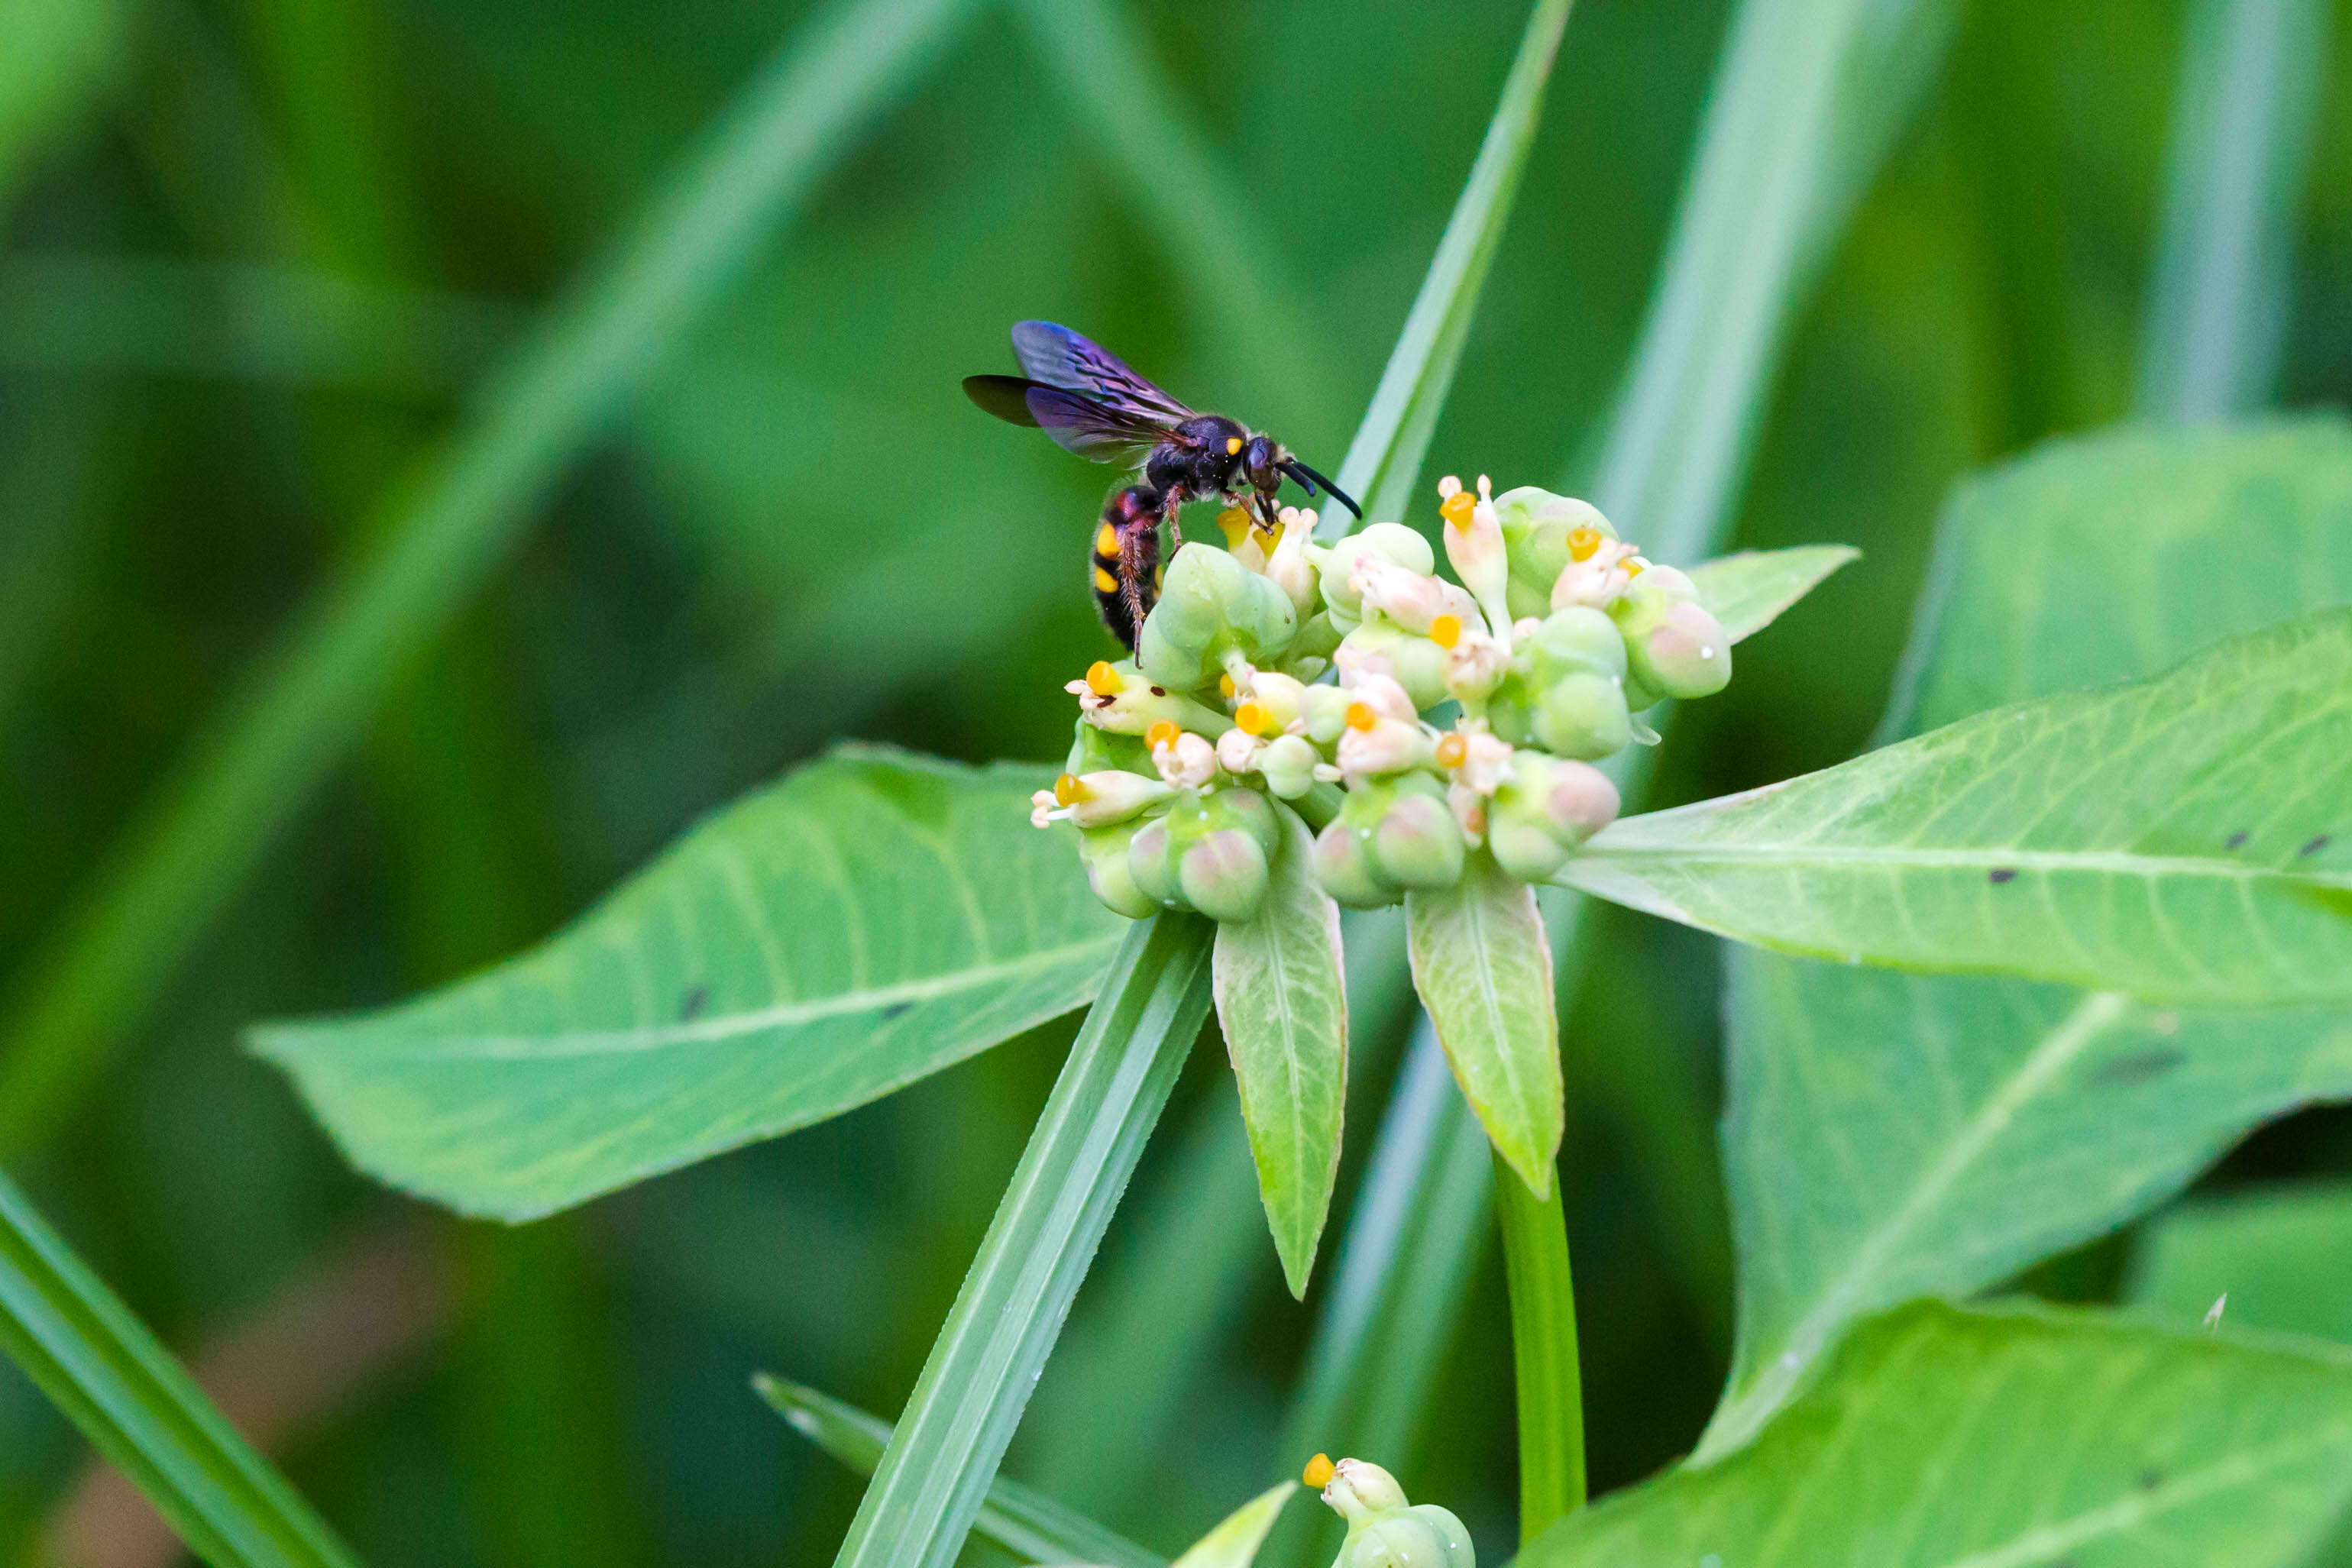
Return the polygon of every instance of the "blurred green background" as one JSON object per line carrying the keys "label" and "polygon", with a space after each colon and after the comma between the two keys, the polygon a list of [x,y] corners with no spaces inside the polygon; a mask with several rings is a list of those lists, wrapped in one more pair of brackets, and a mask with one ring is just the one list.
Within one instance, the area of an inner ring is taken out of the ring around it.
{"label": "blurred green background", "polygon": [[[958,378],[1012,367],[1005,327],[1041,315],[1098,337],[1180,394],[1263,425],[1335,470],[1469,166],[1526,15],[1520,3],[1125,4],[1157,84],[1203,132],[1244,210],[1191,214],[1193,240],[1108,147],[1049,32],[992,10],[959,32],[541,512],[523,546],[368,727],[364,747],[285,834],[38,1158],[17,1173],[85,1256],[250,1419],[366,1561],[383,1564],[824,1563],[854,1511],[859,1483],[795,1439],[747,1389],[763,1367],[888,1413],[903,1399],[1051,1081],[1067,1028],[1022,1040],[850,1117],[516,1231],[429,1213],[355,1178],[236,1032],[258,1017],[374,1004],[457,976],[543,936],[698,816],[845,734],[971,758],[1058,757],[1071,719],[1058,685],[1104,651],[1081,557],[1108,475],[977,414]],[[0,0],[0,972],[26,960],[215,705],[367,538],[376,497],[398,490],[550,296],[606,246],[806,12],[797,0]],[[1946,62],[1799,317],[1736,525],[1741,544],[1852,541],[1866,557],[1741,656],[1740,680],[1679,726],[1661,781],[1668,800],[1748,786],[1840,759],[1864,745],[1888,689],[1942,492],[1966,468],[2129,412],[2184,20],[2179,0],[1971,0]],[[1522,194],[1425,472],[1556,483],[1590,451],[1641,321],[1727,19],[1714,0],[1579,0]],[[1706,938],[1611,911],[1569,1042],[1568,1183],[1596,1489],[1639,1478],[1689,1446],[1717,1389],[1728,1341],[1728,1242],[1711,1172],[1717,967]],[[1047,1376],[1007,1473],[1150,1460],[1173,1489],[1157,1510],[1118,1483],[1089,1488],[1112,1523],[1166,1551],[1302,1458],[1276,1441],[1317,1301],[1292,1303],[1264,1238],[1172,1430],[1140,1435]],[[1497,1542],[1512,1517],[1508,1346],[1498,1259],[1490,1249],[1416,1452],[1386,1458]],[[0,1367],[0,1541],[93,1565],[169,1560],[30,1386]],[[2284,401],[2340,403],[2352,392],[2352,115],[2326,97],[2299,230]],[[1188,1110],[1230,1090],[1219,1052],[1202,1051],[1105,1250],[1109,1272],[1145,1220],[1187,1210],[1165,1181]],[[2223,1176],[2352,1166],[2341,1118],[2312,1114],[2262,1135]],[[1366,1053],[1348,1134],[1361,1156],[1394,1051]],[[2111,1291],[2113,1246],[2044,1270],[2054,1292]]]}

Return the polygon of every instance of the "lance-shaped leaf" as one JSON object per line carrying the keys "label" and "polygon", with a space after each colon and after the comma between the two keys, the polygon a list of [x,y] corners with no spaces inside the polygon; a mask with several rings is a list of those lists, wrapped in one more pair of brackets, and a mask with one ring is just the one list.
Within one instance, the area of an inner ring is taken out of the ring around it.
{"label": "lance-shaped leaf", "polygon": [[1811,545],[1761,551],[1742,551],[1706,561],[1689,571],[1702,602],[1737,643],[1762,630],[1837,570],[1859,558],[1860,551],[1843,545]]}
{"label": "lance-shaped leaf", "polygon": [[1172,1568],[1248,1568],[1285,1503],[1297,1489],[1298,1483],[1286,1480],[1244,1504],[1176,1559]]}
{"label": "lance-shaped leaf", "polygon": [[1303,1298],[1336,1182],[1340,1148],[1346,1076],[1347,1013],[1338,908],[1313,874],[1313,838],[1293,810],[1276,803],[1281,836],[1264,906],[1255,920],[1220,924],[1213,954],[1214,1003],[1235,1075],[1267,1220],[1292,1294]]}
{"label": "lance-shaped leaf", "polygon": [[2000,709],[1818,773],[1743,794],[1622,821],[1604,831],[1560,874],[1570,886],[1724,935],[1793,954],[1930,969],[2017,973],[2179,1003],[2305,1005],[2352,999],[2352,612],[2326,612],[2222,644],[2154,681]]}
{"label": "lance-shaped leaf", "polygon": [[1409,892],[1406,902],[1409,955],[1416,989],[1433,1021],[1460,1087],[1494,1145],[1538,1197],[1549,1196],[1564,1121],[1564,1089],[1559,1053],[1551,951],[1531,887],[1506,877],[1484,852],[1469,856],[1462,878],[1454,888]]}
{"label": "lance-shaped leaf", "polygon": [[1724,1568],[1786,1568],[1840,1563],[1891,1568],[2145,1568],[2150,1564],[2229,1563],[2231,1568],[2299,1568],[2352,1494],[2352,1358],[2322,1351],[2302,1354],[2131,1323],[2107,1313],[1974,1312],[1922,1304],[1859,1332],[1820,1384],[1749,1448],[1717,1467],[1677,1469],[1561,1521],[1521,1553],[1522,1568],[1622,1568],[1713,1563]]}
{"label": "lance-shaped leaf", "polygon": [[1092,897],[1064,833],[1031,828],[1028,798],[1050,770],[1002,766],[978,770],[881,749],[845,747],[719,814],[542,948],[438,994],[373,1016],[263,1026],[255,1048],[290,1071],[310,1107],[358,1166],[384,1180],[466,1211],[519,1219],[548,1213],[662,1170],[841,1113],[1087,1002],[1127,925]]}
{"label": "lance-shaped leaf", "polygon": [[[2179,1188],[2248,1126],[2313,1100],[2352,1096],[2352,1016],[2339,1010],[2274,1013],[2146,1008],[2092,992],[2017,981],[1823,967],[1743,948],[1732,954],[1726,1167],[1740,1253],[1739,1335],[1729,1387],[1697,1453],[1712,1460],[1752,1437],[1854,1319],[1918,1293],[1967,1294],[2121,1223]],[[2124,430],[2057,444],[1961,486],[1941,528],[1935,572],[1888,727],[1895,733],[1943,723],[1995,704],[2155,673],[2209,642],[2352,596],[2352,434],[2339,418],[2305,418],[2229,430]]]}

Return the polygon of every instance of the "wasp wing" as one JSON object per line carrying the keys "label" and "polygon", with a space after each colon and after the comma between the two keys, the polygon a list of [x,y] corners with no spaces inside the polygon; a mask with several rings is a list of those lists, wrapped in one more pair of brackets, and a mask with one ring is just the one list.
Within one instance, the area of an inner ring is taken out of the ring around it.
{"label": "wasp wing", "polygon": [[1101,462],[1139,465],[1167,432],[1160,422],[1055,385],[1019,377],[983,375],[966,378],[962,385],[968,395],[982,409],[1010,423],[1044,429],[1064,449]]}
{"label": "wasp wing", "polygon": [[1095,342],[1058,324],[1039,320],[1016,322],[1011,334],[1015,351],[1028,375],[1047,384],[1080,393],[1114,407],[1129,410],[1142,417],[1171,425],[1195,417],[1192,411]]}

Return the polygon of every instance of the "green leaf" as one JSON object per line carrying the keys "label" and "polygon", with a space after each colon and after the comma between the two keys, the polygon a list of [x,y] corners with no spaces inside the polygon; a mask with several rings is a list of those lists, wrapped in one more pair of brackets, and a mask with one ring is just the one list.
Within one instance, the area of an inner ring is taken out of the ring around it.
{"label": "green leaf", "polygon": [[135,1484],[180,1538],[213,1568],[356,1568],[349,1551],[278,1471],[250,1448],[140,1320],[86,1268],[12,1184],[0,1176],[0,1346],[113,1466]]}
{"label": "green leaf", "polygon": [[[1341,488],[1360,502],[1369,521],[1404,517],[1436,423],[1447,397],[1481,291],[1510,214],[1541,112],[1546,89],[1572,0],[1537,0],[1478,154],[1374,395],[1336,477]],[[1326,541],[1347,532],[1350,522],[1343,507],[1328,504],[1316,531]]]}
{"label": "green leaf", "polygon": [[1414,983],[1464,1094],[1498,1150],[1538,1199],[1549,1196],[1565,1118],[1551,954],[1532,887],[1506,877],[1482,852],[1470,857],[1458,884],[1441,890],[1413,890],[1407,894],[1408,945]]}
{"label": "green leaf", "polygon": [[2352,1182],[2335,1177],[2240,1190],[2180,1205],[2144,1225],[2136,1242],[2125,1301],[2188,1323],[2204,1323],[2217,1302],[2226,1298],[2217,1326],[2225,1331],[2257,1330],[2298,1333],[2352,1345]]}
{"label": "green leaf", "polygon": [[2222,644],[2154,681],[2000,709],[1782,785],[1613,823],[1564,867],[1560,879],[1584,891],[1778,951],[1924,968],[2000,972],[2122,990],[2148,1000],[2222,1005],[2313,1004],[2352,998],[2352,612],[2326,612]]}
{"label": "green leaf", "polygon": [[1859,550],[1841,545],[1815,545],[1761,551],[1742,551],[1705,561],[1689,571],[1703,603],[1729,633],[1735,644],[1762,630],[1837,570],[1860,557]]}
{"label": "green leaf", "polygon": [[1232,1061],[1268,1223],[1292,1293],[1303,1299],[1338,1175],[1347,1070],[1347,1012],[1338,906],[1323,891],[1312,870],[1313,836],[1292,810],[1276,803],[1281,835],[1265,904],[1256,920],[1219,925],[1213,961],[1216,1010]]}
{"label": "green leaf", "polygon": [[2257,1014],[2161,1010],[2108,993],[2020,983],[1958,982],[1742,956],[1732,966],[1728,1009],[1735,1089],[1724,1134],[1741,1252],[1739,1339],[1727,1390],[1698,1454],[1710,1460],[1748,1438],[1813,1373],[1822,1355],[1858,1318],[1920,1295],[1975,1291],[2104,1229],[2188,1181],[2252,1124],[2318,1095],[2352,1096],[2352,1017],[2340,1012]]}
{"label": "green leaf", "polygon": [[2352,1492],[2352,1361],[2340,1354],[2302,1354],[2137,1325],[2105,1313],[2032,1312],[1975,1313],[1921,1304],[1859,1332],[1821,1383],[1748,1450],[1715,1468],[1677,1469],[1571,1517],[1521,1553],[1521,1568],[1785,1567],[1836,1563],[1894,1568],[2140,1568],[2152,1563],[2228,1563],[2232,1568],[2299,1568]]}
{"label": "green leaf", "polygon": [[980,771],[879,748],[844,747],[713,818],[542,948],[434,996],[361,1019],[272,1024],[255,1030],[254,1048],[286,1069],[354,1163],[383,1180],[467,1211],[518,1219],[541,1215],[718,1152],[840,1113],[1087,1002],[1127,925],[1090,894],[1066,832],[1038,832],[1027,821],[1029,792],[1050,781],[1049,770],[1001,766]]}
{"label": "green leaf", "polygon": [[[2315,1098],[2352,1095],[2352,1015],[2157,1010],[2094,993],[2015,981],[1914,976],[1805,964],[1744,948],[1732,955],[1727,1169],[1741,1255],[1738,1342],[1730,1385],[1698,1453],[1714,1459],[1752,1436],[1856,1316],[1918,1293],[1967,1294],[2126,1220],[2178,1189],[2248,1126]],[[2153,672],[2207,641],[2352,595],[2352,430],[2330,417],[2221,431],[2126,430],[2053,444],[1958,487],[1938,538],[1937,562],[1889,728],[1941,724],[1986,706]]]}
{"label": "green leaf", "polygon": [[838,0],[816,12],[684,162],[626,235],[548,311],[541,326],[488,381],[476,411],[442,453],[386,494],[355,532],[382,545],[348,576],[313,597],[277,653],[257,663],[239,690],[198,727],[184,756],[39,951],[12,979],[0,1016],[0,1149],[25,1150],[71,1121],[65,1112],[286,824],[355,742],[389,687],[511,551],[567,469],[710,313],[874,119],[904,93],[960,24],[979,10],[974,0]]}
{"label": "green leaf", "polygon": [[34,159],[120,75],[125,58],[130,7],[121,0],[14,0],[0,8],[0,203],[12,198]]}
{"label": "green leaf", "polygon": [[1296,1481],[1283,1481],[1236,1510],[1176,1560],[1173,1568],[1248,1568],[1285,1503],[1299,1487]]}
{"label": "green leaf", "polygon": [[2134,426],[2050,444],[1958,486],[1939,530],[1935,566],[1885,729],[1889,737],[1928,729],[2008,703],[2154,674],[2212,642],[2352,600],[2352,428],[2339,413],[2275,419],[2242,426],[2181,430]]}
{"label": "green leaf", "polygon": [[1051,1094],[835,1561],[837,1568],[950,1568],[964,1540],[1117,1204],[1210,1009],[1212,925],[1199,916],[1166,915],[1132,924]]}
{"label": "green leaf", "polygon": [[[1000,1478],[991,1484],[972,1524],[976,1531],[1024,1561],[1034,1563],[1084,1563],[1111,1568],[1168,1568],[1164,1559],[1043,1494]],[[890,1423],[806,1386],[761,1374],[753,1377],[753,1388],[796,1431],[824,1452],[861,1474],[872,1475],[893,1433]]]}

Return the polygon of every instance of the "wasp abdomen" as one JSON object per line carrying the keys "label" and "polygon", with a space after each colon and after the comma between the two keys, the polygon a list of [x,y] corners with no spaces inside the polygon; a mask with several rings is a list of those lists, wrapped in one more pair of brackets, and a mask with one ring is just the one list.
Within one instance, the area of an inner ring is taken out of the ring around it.
{"label": "wasp abdomen", "polygon": [[1119,489],[1106,502],[1090,549],[1090,582],[1101,618],[1113,633],[1131,653],[1158,592],[1159,526],[1163,511],[1163,496],[1150,486],[1139,485]]}

